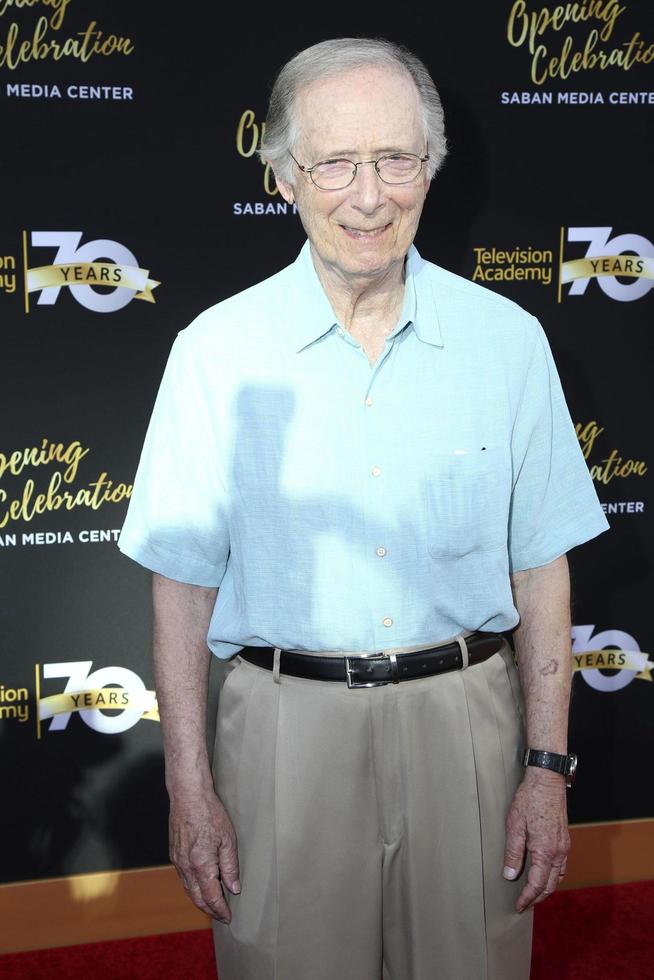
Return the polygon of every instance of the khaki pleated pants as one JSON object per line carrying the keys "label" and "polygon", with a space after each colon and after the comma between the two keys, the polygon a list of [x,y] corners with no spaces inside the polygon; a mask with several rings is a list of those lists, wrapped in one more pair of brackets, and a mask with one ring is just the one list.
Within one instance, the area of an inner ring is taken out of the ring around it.
{"label": "khaki pleated pants", "polygon": [[518,914],[512,909],[525,879],[509,883],[502,876],[506,813],[522,773],[520,751],[524,745],[522,700],[511,650],[506,640],[502,650],[483,663],[463,670],[367,689],[348,689],[346,684],[280,676],[236,657],[228,666],[218,710],[214,772],[216,789],[236,828],[242,887],[240,896],[228,895],[232,924],[213,924],[219,980],[429,980],[525,980],[529,977],[532,912]]}

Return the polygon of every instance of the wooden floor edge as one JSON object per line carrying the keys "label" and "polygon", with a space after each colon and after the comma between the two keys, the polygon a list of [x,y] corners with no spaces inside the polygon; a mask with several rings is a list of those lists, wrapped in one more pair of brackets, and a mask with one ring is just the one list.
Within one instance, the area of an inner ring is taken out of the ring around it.
{"label": "wooden floor edge", "polygon": [[[211,920],[195,908],[185,894],[172,866],[103,872],[59,878],[0,885],[0,920],[3,925],[0,954],[208,928]],[[564,888],[573,888],[654,879],[654,818],[611,823],[583,824],[571,826],[572,846]]]}
{"label": "wooden floor edge", "polygon": [[566,877],[565,888],[576,888],[654,879],[654,818],[623,821],[573,825],[569,828],[572,842]]}

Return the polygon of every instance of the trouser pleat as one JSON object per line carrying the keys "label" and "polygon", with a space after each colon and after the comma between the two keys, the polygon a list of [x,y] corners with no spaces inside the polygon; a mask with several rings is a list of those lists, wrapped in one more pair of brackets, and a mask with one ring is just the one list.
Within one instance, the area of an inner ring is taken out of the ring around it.
{"label": "trouser pleat", "polygon": [[398,686],[396,694],[399,704],[404,831],[384,877],[384,965],[390,980],[482,980],[484,963],[483,893],[481,874],[481,847],[473,747],[460,672]]}
{"label": "trouser pleat", "polygon": [[238,662],[229,665],[233,672],[226,678],[220,697],[213,767],[216,790],[236,829],[241,881],[244,885],[242,895],[233,895],[223,889],[232,913],[232,925],[214,923],[214,939],[221,980],[276,980],[278,888],[276,841],[275,780],[279,686],[271,683],[273,679]]}
{"label": "trouser pleat", "polygon": [[506,836],[506,816],[516,789],[524,774],[520,756],[525,743],[524,710],[517,673],[509,646],[506,642],[501,651],[479,667],[462,673],[466,695],[475,755],[481,835],[482,862],[486,956],[484,980],[526,980],[529,976],[533,912],[516,913],[515,903],[526,882],[526,868],[516,881],[510,882],[502,877]]}

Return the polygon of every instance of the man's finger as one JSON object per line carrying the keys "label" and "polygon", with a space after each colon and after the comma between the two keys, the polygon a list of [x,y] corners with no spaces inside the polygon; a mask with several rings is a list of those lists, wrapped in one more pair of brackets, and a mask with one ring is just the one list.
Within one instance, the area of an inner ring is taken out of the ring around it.
{"label": "man's finger", "polygon": [[524,864],[526,841],[526,832],[523,824],[514,826],[509,823],[507,827],[506,843],[504,857],[504,864],[503,875],[506,880],[513,880],[518,877]]}
{"label": "man's finger", "polygon": [[202,900],[209,910],[209,914],[226,922],[230,922],[232,917],[229,907],[222,890],[220,882],[216,877],[209,877],[203,876],[198,878],[197,882]]}
{"label": "man's finger", "polygon": [[212,917],[219,917],[215,911],[208,905],[203,896],[197,881],[188,876],[187,879],[188,883],[184,887],[189,897],[199,910]]}
{"label": "man's finger", "polygon": [[231,921],[231,913],[225,899],[217,876],[218,872],[217,866],[213,862],[208,864],[186,867],[183,873],[177,869],[187,893],[196,906],[207,915],[227,922]]}
{"label": "man's finger", "polygon": [[201,896],[202,900],[209,910],[209,914],[215,917],[231,920],[231,914],[224,897],[219,878],[219,864],[217,855],[207,852],[204,848],[196,847],[191,851],[190,874],[191,883],[197,890]]}
{"label": "man's finger", "polygon": [[553,865],[550,872],[545,888],[539,897],[533,902],[536,904],[541,902],[555,891],[559,882],[560,865]]}
{"label": "man's finger", "polygon": [[532,863],[528,873],[528,877],[527,882],[518,899],[515,907],[517,912],[522,912],[530,906],[546,888],[552,865],[548,862],[545,863],[532,855]]}
{"label": "man's finger", "polygon": [[220,843],[218,851],[218,862],[220,873],[220,877],[225,886],[234,894],[239,894],[241,890],[241,884],[239,878],[239,866],[236,839],[230,835],[225,835]]}

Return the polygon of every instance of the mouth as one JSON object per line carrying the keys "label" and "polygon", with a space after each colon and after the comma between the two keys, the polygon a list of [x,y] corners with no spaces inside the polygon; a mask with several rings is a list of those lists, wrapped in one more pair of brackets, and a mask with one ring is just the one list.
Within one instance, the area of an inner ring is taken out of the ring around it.
{"label": "mouth", "polygon": [[343,225],[341,227],[345,233],[349,237],[355,240],[362,241],[373,241],[379,238],[391,227],[391,223],[371,229],[364,229]]}

